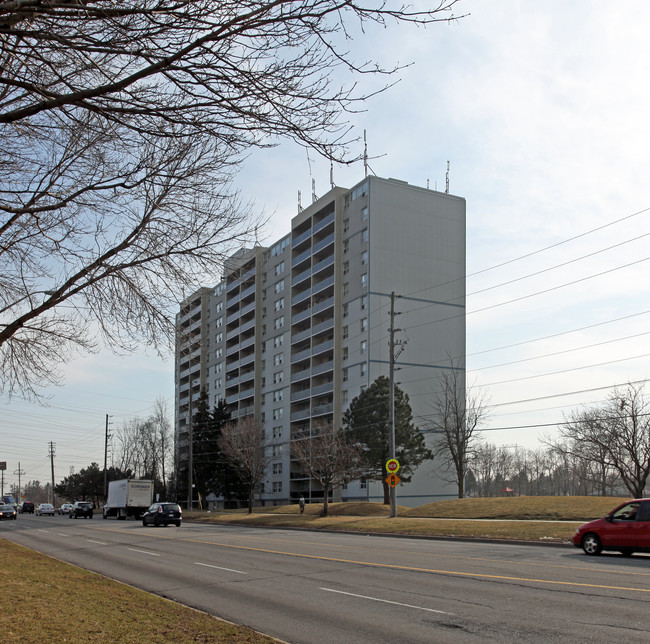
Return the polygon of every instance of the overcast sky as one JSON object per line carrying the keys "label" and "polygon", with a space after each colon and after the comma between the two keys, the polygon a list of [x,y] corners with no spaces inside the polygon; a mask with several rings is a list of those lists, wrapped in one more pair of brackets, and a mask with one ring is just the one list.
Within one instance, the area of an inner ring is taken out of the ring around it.
{"label": "overcast sky", "polygon": [[[649,119],[650,109],[650,48],[647,43],[650,4],[644,0],[616,3],[594,0],[462,0],[455,12],[470,14],[459,22],[420,29],[402,27],[370,30],[368,39],[353,46],[361,59],[377,55],[385,65],[415,63],[401,72],[399,84],[368,102],[365,111],[351,120],[360,138],[366,129],[372,173],[444,191],[446,164],[450,160],[450,192],[467,199],[467,343],[469,382],[486,391],[493,408],[484,438],[498,444],[532,447],[573,409],[603,400],[616,385],[647,378],[650,355],[650,244]],[[19,461],[24,480],[51,480],[48,441],[55,442],[55,480],[96,461],[103,466],[105,415],[109,413],[112,431],[128,418],[148,415],[157,397],[165,400],[173,417],[173,358],[164,361],[149,353],[123,358],[106,352],[69,363],[61,388],[52,389],[49,407],[2,399],[0,461],[6,461],[5,488],[16,480]],[[301,190],[303,206],[310,203],[313,177],[318,195],[329,189],[330,165],[291,144],[252,154],[240,178],[240,189],[270,218],[264,245],[287,233],[297,210],[297,193]],[[362,165],[334,169],[335,184],[349,187],[364,177]],[[408,371],[399,374],[406,383]]]}

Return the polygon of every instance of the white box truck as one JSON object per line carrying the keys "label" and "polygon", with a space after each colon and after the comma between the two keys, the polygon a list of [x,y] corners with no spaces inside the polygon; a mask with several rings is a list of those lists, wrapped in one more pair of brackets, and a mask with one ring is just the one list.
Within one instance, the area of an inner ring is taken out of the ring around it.
{"label": "white box truck", "polygon": [[153,481],[147,480],[124,479],[108,482],[108,496],[107,501],[103,508],[103,518],[106,519],[110,516],[115,516],[119,519],[126,519],[128,515],[138,518],[151,506],[153,499]]}

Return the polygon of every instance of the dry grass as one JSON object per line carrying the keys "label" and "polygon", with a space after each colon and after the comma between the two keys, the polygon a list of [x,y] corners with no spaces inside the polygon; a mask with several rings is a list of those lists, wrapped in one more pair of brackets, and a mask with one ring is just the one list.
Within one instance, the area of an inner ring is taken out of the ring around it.
{"label": "dry grass", "polygon": [[477,498],[444,500],[399,512],[400,516],[415,517],[446,518],[499,519],[533,520],[578,521],[583,522],[604,516],[617,505],[628,499],[623,497],[566,496],[562,497],[548,496],[544,497],[528,496],[519,497]]}
{"label": "dry grass", "polygon": [[3,643],[40,644],[47,642],[107,642],[134,643],[147,642],[204,643],[231,642],[236,644],[270,642],[276,641],[251,630],[221,621],[213,617],[48,557],[0,538],[0,559],[3,563],[2,588],[0,596],[0,639]]}
{"label": "dry grass", "polygon": [[330,517],[321,517],[323,504],[307,504],[304,515],[300,515],[297,504],[270,508],[258,508],[252,515],[229,512],[185,512],[185,519],[205,522],[274,527],[287,527],[318,530],[339,530],[370,533],[384,533],[444,537],[461,537],[553,542],[568,542],[578,525],[589,520],[601,517],[626,499],[607,497],[511,497],[501,498],[460,499],[440,501],[412,509],[398,506],[398,517],[390,519],[388,506],[375,503],[329,503]]}

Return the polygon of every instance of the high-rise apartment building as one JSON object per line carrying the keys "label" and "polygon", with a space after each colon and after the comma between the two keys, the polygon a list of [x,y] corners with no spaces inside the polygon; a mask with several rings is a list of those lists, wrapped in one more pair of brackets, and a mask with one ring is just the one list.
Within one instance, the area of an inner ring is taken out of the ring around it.
{"label": "high-rise apartment building", "polygon": [[[270,247],[242,249],[228,260],[222,281],[212,289],[201,288],[183,303],[177,317],[176,384],[176,442],[178,463],[188,463],[189,453],[190,415],[202,387],[208,391],[211,406],[224,398],[235,418],[251,414],[264,423],[271,464],[259,497],[267,504],[295,503],[301,494],[315,501],[322,500],[322,489],[304,476],[291,457],[291,442],[308,436],[313,425],[322,421],[338,424],[352,399],[381,375],[388,375],[390,356],[389,338],[391,293],[395,294],[397,361],[396,382],[409,396],[415,423],[425,434],[432,411],[431,402],[443,370],[465,366],[465,199],[389,179],[368,177],[352,189],[335,187],[293,218],[290,232]],[[421,466],[410,484],[397,487],[398,504],[412,506],[455,495],[455,488],[436,477],[433,462]],[[380,482],[358,481],[335,493],[335,499],[381,501],[384,493]]]}

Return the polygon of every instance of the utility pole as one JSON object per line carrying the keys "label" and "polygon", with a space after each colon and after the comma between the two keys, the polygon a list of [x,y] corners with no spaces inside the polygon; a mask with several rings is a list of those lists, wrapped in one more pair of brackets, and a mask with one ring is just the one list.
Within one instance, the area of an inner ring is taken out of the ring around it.
{"label": "utility pole", "polygon": [[110,436],[108,432],[109,426],[109,416],[110,415],[106,414],[105,421],[105,447],[104,470],[104,484],[103,495],[105,500],[107,497],[107,462],[108,444],[108,440]]}
{"label": "utility pole", "polygon": [[193,384],[192,379],[190,374],[189,408],[189,413],[188,436],[189,441],[188,450],[188,495],[187,506],[188,510],[192,510],[193,496],[192,483],[193,479],[192,475],[193,463],[193,404],[192,406],[193,398],[193,394],[192,390]]}
{"label": "utility pole", "polygon": [[18,464],[18,469],[14,471],[14,475],[18,475],[18,488],[17,501],[18,503],[22,503],[21,498],[21,475],[23,475],[26,473],[21,469],[20,465],[20,461]]}
{"label": "utility pole", "polygon": [[[395,332],[402,329],[395,329],[394,320],[395,316],[400,314],[395,312],[395,293],[391,291],[390,310],[389,349],[389,404],[390,426],[390,459],[396,459],[396,441],[395,418],[395,380],[394,376],[396,355],[395,354],[395,348],[396,344],[402,345],[402,342],[395,343]],[[389,494],[390,508],[389,518],[394,518],[397,516],[396,501],[396,491],[394,486],[390,486]],[[404,349],[400,348],[400,354]]]}
{"label": "utility pole", "polygon": [[54,467],[55,443],[51,441],[49,443],[49,455],[51,462],[51,473],[52,495],[52,505],[56,505],[55,500],[55,495],[54,488],[55,484]]}

